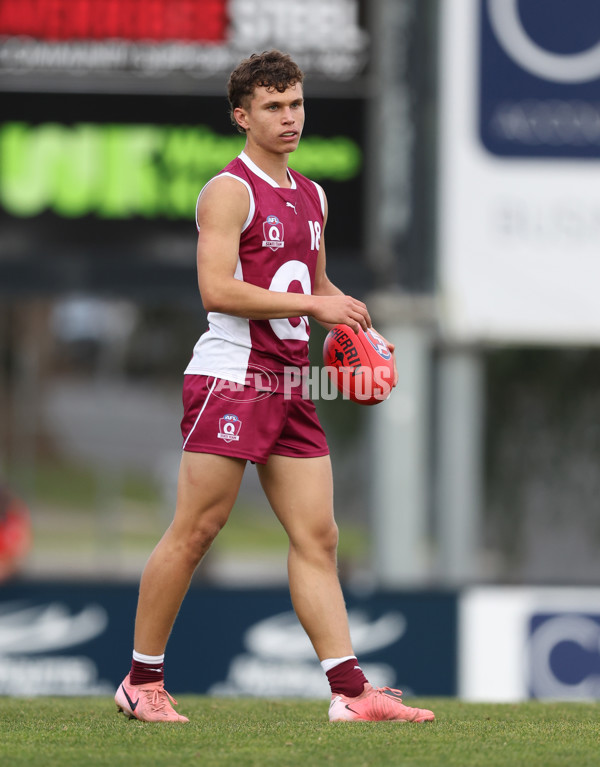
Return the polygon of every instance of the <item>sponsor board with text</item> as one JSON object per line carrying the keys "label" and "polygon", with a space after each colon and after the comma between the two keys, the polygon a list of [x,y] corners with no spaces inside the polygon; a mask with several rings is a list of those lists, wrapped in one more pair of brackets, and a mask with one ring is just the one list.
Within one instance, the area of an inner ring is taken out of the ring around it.
{"label": "sponsor board with text", "polygon": [[[183,604],[165,656],[169,691],[235,696],[327,698],[329,687],[314,652],[291,607],[287,589],[238,589],[192,588]],[[111,695],[130,667],[133,622],[137,597],[137,586],[30,584],[5,585],[0,602],[0,695]],[[374,593],[365,598],[347,594],[352,637],[363,668],[375,684],[401,686],[405,694],[452,695],[456,693],[456,597],[452,594],[433,592],[411,593]],[[192,663],[198,652],[211,663]]]}

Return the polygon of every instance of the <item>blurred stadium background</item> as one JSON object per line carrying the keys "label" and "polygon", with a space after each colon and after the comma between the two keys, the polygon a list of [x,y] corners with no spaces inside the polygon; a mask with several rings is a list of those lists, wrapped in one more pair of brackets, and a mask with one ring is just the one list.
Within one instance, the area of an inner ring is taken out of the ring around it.
{"label": "blurred stadium background", "polygon": [[[290,164],[325,186],[330,206],[327,240],[330,276],[346,291],[368,301],[377,328],[398,344],[399,388],[388,402],[371,410],[338,401],[317,403],[332,446],[341,542],[340,565],[358,645],[382,683],[407,682],[414,692],[494,700],[600,697],[600,353],[600,175],[600,9],[596,0],[192,0],[0,0],[0,549],[0,694],[106,692],[118,681],[128,658],[136,584],[149,552],[171,518],[180,447],[181,375],[205,320],[196,285],[194,207],[198,191],[244,144],[229,124],[225,94],[227,74],[242,57],[273,46],[290,52],[306,72],[307,123],[301,147]],[[174,669],[173,690],[242,694],[264,678],[264,694],[321,695],[319,670],[290,616],[285,587],[286,544],[249,468],[233,518],[203,564],[180,620],[191,627],[208,604],[222,614],[229,639],[214,649],[215,673],[192,682]],[[428,658],[407,673],[400,657],[420,648],[424,633],[431,636]],[[319,365],[323,331],[313,326],[312,360]],[[187,649],[175,636],[173,657]]]}

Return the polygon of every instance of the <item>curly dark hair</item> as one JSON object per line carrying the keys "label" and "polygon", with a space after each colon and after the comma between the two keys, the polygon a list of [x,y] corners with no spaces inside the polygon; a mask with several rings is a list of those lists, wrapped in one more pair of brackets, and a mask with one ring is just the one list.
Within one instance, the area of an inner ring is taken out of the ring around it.
{"label": "curly dark hair", "polygon": [[231,73],[228,83],[228,97],[230,108],[230,116],[232,123],[241,134],[246,132],[237,122],[234,116],[234,110],[239,107],[246,108],[256,87],[267,87],[282,93],[288,88],[298,83],[303,84],[304,75],[302,71],[289,55],[274,49],[259,54],[255,53],[248,58],[243,60]]}

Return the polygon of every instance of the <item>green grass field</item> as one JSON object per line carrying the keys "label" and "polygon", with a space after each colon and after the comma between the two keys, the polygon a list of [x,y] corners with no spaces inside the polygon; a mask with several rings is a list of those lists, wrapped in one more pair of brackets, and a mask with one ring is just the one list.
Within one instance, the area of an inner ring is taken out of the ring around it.
{"label": "green grass field", "polygon": [[327,702],[238,700],[182,696],[178,709],[190,717],[189,725],[156,725],[130,720],[116,713],[116,706],[108,699],[80,698],[0,699],[0,763],[6,767],[29,765],[83,767],[88,765],[139,766],[208,767],[246,766],[309,767],[334,764],[343,767],[383,767],[389,765],[413,767],[582,767],[600,765],[600,704],[554,704],[533,702],[517,705],[466,704],[452,699],[423,699],[408,702],[432,708],[438,717],[435,723],[418,725],[391,723],[328,723],[326,716]]}

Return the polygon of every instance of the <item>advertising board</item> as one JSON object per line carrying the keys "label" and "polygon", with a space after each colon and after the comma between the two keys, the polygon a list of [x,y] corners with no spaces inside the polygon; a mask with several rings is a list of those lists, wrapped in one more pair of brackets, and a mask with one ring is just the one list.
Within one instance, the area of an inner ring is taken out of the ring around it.
{"label": "advertising board", "polygon": [[353,80],[364,72],[368,57],[369,38],[365,26],[363,3],[357,0],[154,0],[4,0],[0,5],[0,87],[30,89],[41,86],[57,90],[85,90],[167,92],[170,88],[197,93],[211,87],[211,78],[228,73],[238,61],[253,52],[275,47],[291,53],[306,72],[318,78],[339,83]]}
{"label": "advertising board", "polygon": [[[31,94],[11,92],[2,95],[3,108],[0,126],[0,291],[116,290],[129,295],[147,290],[164,296],[170,285],[178,296],[184,291],[196,296],[195,257],[197,232],[194,220],[195,201],[203,185],[243,149],[245,139],[230,125],[226,95],[201,97],[98,94]],[[362,259],[364,163],[364,99],[328,99],[307,97],[307,123],[300,147],[289,164],[322,185],[328,198],[327,250],[331,261],[341,252],[345,262]]]}
{"label": "advertising board", "polygon": [[[309,641],[292,611],[287,589],[228,590],[207,587],[191,589],[180,612],[167,652],[167,684],[170,692],[239,696],[328,698],[329,687]],[[0,601],[0,695],[111,695],[129,669],[137,587],[101,584],[23,584],[5,585]],[[347,600],[353,644],[367,676],[377,685],[402,686],[405,695],[453,695],[456,691],[456,595],[436,592],[409,593],[377,592],[367,598],[349,595]]]}
{"label": "advertising board", "polygon": [[503,588],[483,587],[468,590],[461,595],[459,610],[459,696],[471,701],[514,702],[532,698],[552,700],[594,700],[600,698],[600,590],[596,588],[535,588],[517,587]]}
{"label": "advertising board", "polygon": [[600,5],[590,0],[532,2],[528,0],[461,0],[441,5],[439,246],[438,282],[442,325],[447,337],[458,341],[505,343],[597,343],[600,339],[600,306],[595,288],[600,279],[600,187],[598,180],[600,153]]}

